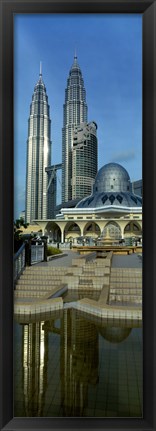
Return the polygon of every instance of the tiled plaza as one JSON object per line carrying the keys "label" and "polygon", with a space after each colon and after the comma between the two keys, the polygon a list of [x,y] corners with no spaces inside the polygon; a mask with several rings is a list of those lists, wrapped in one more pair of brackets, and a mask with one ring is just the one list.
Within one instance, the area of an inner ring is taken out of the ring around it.
{"label": "tiled plaza", "polygon": [[[62,308],[57,307],[48,313],[24,314],[20,313],[15,316],[14,335],[14,416],[29,417],[36,416],[47,417],[142,417],[143,406],[142,401],[142,338],[141,319],[136,317],[141,310],[141,260],[138,255],[112,256],[111,264],[102,269],[102,259],[84,264],[75,253],[69,252],[68,256],[37,266],[34,271],[39,273],[38,286],[40,277],[40,268],[48,275],[48,270],[55,275],[53,282],[58,278],[58,285],[61,275],[65,276],[63,259],[68,259],[67,276],[71,277],[69,270],[77,271],[79,284],[79,289],[68,288],[62,295]],[[98,280],[104,279],[100,289],[96,289],[96,282],[91,289],[86,277],[94,276],[99,267]],[[36,287],[32,276],[27,301],[29,298],[29,292],[35,291]],[[43,287],[41,282],[42,292],[46,288],[46,281]],[[48,301],[60,301],[59,297]],[[22,283],[27,283],[27,276]],[[59,286],[55,286],[56,293]],[[33,305],[35,299],[31,297]],[[108,311],[105,316],[103,310]],[[109,274],[109,287],[107,282]],[[116,295],[115,301],[112,295]],[[17,298],[17,304],[21,298]]]}

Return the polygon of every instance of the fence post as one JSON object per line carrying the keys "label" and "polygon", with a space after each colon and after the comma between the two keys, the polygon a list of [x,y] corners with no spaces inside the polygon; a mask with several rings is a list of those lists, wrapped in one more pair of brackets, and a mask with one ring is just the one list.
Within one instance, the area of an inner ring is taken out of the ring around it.
{"label": "fence post", "polygon": [[26,242],[25,243],[26,254],[25,257],[25,263],[27,266],[31,266],[31,243],[32,242],[28,241]]}
{"label": "fence post", "polygon": [[22,245],[18,251],[14,256],[14,289],[16,284],[16,283],[18,279],[23,271],[25,267],[26,260],[25,259],[26,254],[25,251],[25,244],[22,244]]}
{"label": "fence post", "polygon": [[45,241],[44,244],[44,261],[47,261],[47,241]]}

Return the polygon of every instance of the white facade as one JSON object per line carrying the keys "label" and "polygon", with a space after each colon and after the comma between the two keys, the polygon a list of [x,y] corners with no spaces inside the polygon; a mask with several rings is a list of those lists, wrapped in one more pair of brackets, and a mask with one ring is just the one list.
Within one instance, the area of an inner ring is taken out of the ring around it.
{"label": "white facade", "polygon": [[[106,238],[108,234],[112,240],[128,240],[138,238],[140,239],[142,235],[142,198],[133,194],[130,188],[131,184],[129,175],[125,168],[116,163],[109,163],[102,167],[97,174],[94,185],[92,195],[85,197],[79,202],[75,208],[62,208],[61,213],[57,215],[55,220],[44,220],[41,228],[50,232],[53,239],[60,238],[61,242],[63,242],[69,239],[75,240],[80,237],[101,238]],[[41,223],[38,219],[37,223],[41,226]]]}

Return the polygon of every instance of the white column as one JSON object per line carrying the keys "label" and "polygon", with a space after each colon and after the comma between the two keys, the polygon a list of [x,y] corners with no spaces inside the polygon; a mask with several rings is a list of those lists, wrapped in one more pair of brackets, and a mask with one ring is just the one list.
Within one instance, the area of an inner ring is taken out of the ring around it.
{"label": "white column", "polygon": [[120,226],[121,230],[121,236],[123,240],[124,238],[124,229],[125,227]]}
{"label": "white column", "polygon": [[83,236],[84,226],[82,226],[80,225],[81,236]]}
{"label": "white column", "polygon": [[64,240],[64,228],[61,228],[61,241],[63,244]]}

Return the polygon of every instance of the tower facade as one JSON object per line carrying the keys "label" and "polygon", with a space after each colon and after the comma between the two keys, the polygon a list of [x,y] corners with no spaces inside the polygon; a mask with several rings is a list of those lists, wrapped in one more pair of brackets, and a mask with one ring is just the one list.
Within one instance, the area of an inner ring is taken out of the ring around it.
{"label": "tower facade", "polygon": [[62,203],[72,199],[72,186],[71,182],[72,176],[72,134],[75,127],[81,123],[87,122],[87,115],[86,92],[84,87],[84,83],[81,71],[77,61],[77,56],[75,55],[73,64],[70,70],[68,79],[67,80],[67,86],[65,90],[65,102],[63,106],[63,118],[62,141]]}
{"label": "tower facade", "polygon": [[72,158],[72,199],[82,198],[91,194],[93,185],[97,172],[97,162],[98,164],[97,155],[97,126],[95,122],[88,123],[83,123],[78,126],[75,126],[73,133]]}
{"label": "tower facade", "polygon": [[51,165],[51,129],[50,110],[48,102],[48,97],[46,93],[46,89],[42,77],[41,65],[39,79],[35,87],[30,108],[30,114],[28,122],[27,156],[26,175],[26,222],[29,223],[34,219],[46,219],[48,216],[48,176],[45,170],[46,167]]}

